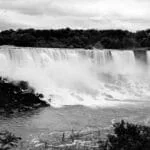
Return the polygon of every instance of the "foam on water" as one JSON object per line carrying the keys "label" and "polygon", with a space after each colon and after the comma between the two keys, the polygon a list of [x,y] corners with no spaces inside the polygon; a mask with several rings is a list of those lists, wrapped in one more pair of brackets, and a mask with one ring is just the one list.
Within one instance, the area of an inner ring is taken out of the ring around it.
{"label": "foam on water", "polygon": [[58,107],[66,105],[81,105],[93,107],[98,106],[106,107],[111,106],[115,106],[122,103],[132,103],[133,99],[135,104],[135,102],[143,99],[146,100],[150,97],[150,85],[149,81],[150,77],[149,75],[150,71],[149,67],[150,63],[150,53],[147,52],[148,63],[146,64],[137,59],[136,58],[133,51],[97,50],[86,50],[78,49],[74,50],[68,49],[26,48],[21,48],[11,47],[6,46],[0,48],[0,76],[7,77],[11,80],[21,80],[28,81],[31,86],[35,88],[36,92],[43,93],[45,97],[44,96],[44,101],[45,100],[55,107]]}

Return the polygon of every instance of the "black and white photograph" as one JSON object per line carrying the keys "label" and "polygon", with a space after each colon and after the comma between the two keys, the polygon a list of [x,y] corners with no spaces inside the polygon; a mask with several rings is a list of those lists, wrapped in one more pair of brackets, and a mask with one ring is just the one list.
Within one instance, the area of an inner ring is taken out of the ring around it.
{"label": "black and white photograph", "polygon": [[0,150],[150,150],[150,0],[0,0]]}

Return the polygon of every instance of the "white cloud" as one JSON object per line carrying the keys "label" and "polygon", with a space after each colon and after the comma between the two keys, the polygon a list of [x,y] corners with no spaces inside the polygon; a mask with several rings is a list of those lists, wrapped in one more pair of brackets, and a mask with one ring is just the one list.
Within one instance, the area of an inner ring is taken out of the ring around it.
{"label": "white cloud", "polygon": [[[60,28],[64,27],[81,28],[94,28],[101,29],[120,28],[132,30],[136,30],[140,29],[149,28],[150,24],[150,18],[149,20],[150,10],[150,0],[0,0],[0,21],[5,20],[5,25],[7,21],[9,26],[13,28],[14,28],[14,24],[18,27],[22,28],[22,26],[26,27],[41,28]],[[6,29],[10,27],[6,26]],[[13,24],[13,26],[10,25]]]}

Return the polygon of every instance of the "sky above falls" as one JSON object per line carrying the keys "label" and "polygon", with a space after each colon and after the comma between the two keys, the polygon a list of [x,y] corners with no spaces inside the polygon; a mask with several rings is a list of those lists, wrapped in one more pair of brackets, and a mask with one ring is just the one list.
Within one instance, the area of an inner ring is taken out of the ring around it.
{"label": "sky above falls", "polygon": [[3,30],[13,28],[13,29],[24,28],[48,29],[53,28],[53,29],[69,27],[75,29],[87,29],[91,28],[98,29],[123,29],[133,31],[145,29],[150,28],[150,0],[0,0],[0,30]]}

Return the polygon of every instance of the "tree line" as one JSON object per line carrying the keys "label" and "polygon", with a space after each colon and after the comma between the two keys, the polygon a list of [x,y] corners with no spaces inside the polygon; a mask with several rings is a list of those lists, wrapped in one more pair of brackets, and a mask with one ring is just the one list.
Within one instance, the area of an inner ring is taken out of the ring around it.
{"label": "tree line", "polygon": [[29,29],[25,29],[11,30],[13,29],[2,31],[0,33],[0,45],[10,45],[28,47],[41,47],[62,48],[81,48],[90,49],[94,48],[103,49],[103,48],[110,49],[114,49],[145,48],[149,48],[150,46],[150,29],[146,30],[138,31],[134,33],[126,30],[96,30],[92,29],[86,30],[75,30],[68,28],[64,28],[66,29],[48,30],[41,30]]}

